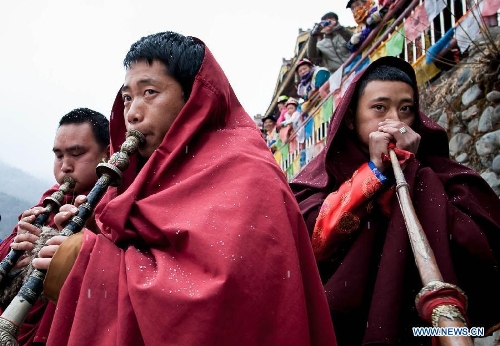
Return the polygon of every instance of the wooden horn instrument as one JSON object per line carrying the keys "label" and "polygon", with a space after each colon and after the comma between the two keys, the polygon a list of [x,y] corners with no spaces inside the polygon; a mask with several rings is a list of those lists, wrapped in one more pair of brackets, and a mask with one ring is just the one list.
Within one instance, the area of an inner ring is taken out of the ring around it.
{"label": "wooden horn instrument", "polygon": [[[38,215],[34,221],[33,225],[40,229],[46,224],[51,213],[56,213],[61,205],[66,194],[74,188],[75,182],[73,178],[66,176],[63,181],[58,190],[51,195],[45,198],[42,205],[46,208],[45,212]],[[7,255],[0,263],[0,282],[6,277],[25,252],[24,250],[17,250],[11,249]]]}
{"label": "wooden horn instrument", "polygon": [[[119,151],[113,154],[108,163],[99,163],[96,169],[98,180],[87,196],[87,201],[79,206],[77,215],[73,216],[66,226],[61,232],[62,235],[69,236],[82,230],[86,222],[93,213],[96,206],[105,193],[109,186],[120,186],[122,179],[122,173],[129,165],[129,155],[134,154],[145,140],[144,135],[137,130],[132,130],[127,133],[125,142],[121,146]],[[9,346],[18,345],[17,338],[21,326],[29,312],[43,291],[43,282],[45,278],[46,271],[34,269],[26,282],[21,288],[19,292],[7,307],[0,317],[0,346]]]}
{"label": "wooden horn instrument", "polygon": [[[407,183],[399,163],[396,153],[390,147],[389,152],[390,158],[396,181],[396,192],[401,210],[403,215],[417,268],[422,282],[424,286],[417,296],[416,300],[420,299],[425,293],[445,287],[445,288],[457,290],[461,294],[465,296],[463,292],[457,286],[450,284],[444,282],[428,240],[425,234],[414,210]],[[456,327],[458,328],[467,327],[466,320],[458,308],[453,305],[440,305],[433,309],[432,315],[433,327]],[[438,336],[439,341],[441,346],[473,346],[472,339],[468,336]]]}

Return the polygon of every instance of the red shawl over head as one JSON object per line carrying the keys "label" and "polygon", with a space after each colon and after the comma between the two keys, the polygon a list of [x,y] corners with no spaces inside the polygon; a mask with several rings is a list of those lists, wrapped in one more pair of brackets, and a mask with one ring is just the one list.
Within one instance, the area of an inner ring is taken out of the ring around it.
{"label": "red shawl over head", "polygon": [[[430,243],[445,281],[456,284],[465,291],[469,299],[468,315],[471,327],[485,327],[485,331],[500,322],[500,279],[498,268],[500,256],[500,206],[499,199],[484,180],[471,170],[450,160],[448,156],[448,140],[445,131],[423,114],[419,113],[413,128],[422,136],[416,159],[406,167],[405,173],[416,212]],[[339,252],[330,260],[318,263],[326,291],[339,344],[351,345],[376,343],[409,345],[425,343],[428,339],[412,337],[411,327],[428,325],[417,315],[414,298],[422,287],[413,258],[404,221],[395,195],[391,202],[391,215],[388,219],[380,213],[372,213]],[[354,136],[342,122],[353,96],[356,84],[366,71],[356,76],[336,110],[329,128],[327,145],[321,153],[307,165],[291,185],[309,229],[312,233],[320,207],[328,194],[338,189],[339,185],[351,177],[354,171],[369,160],[358,147]],[[410,65],[397,58],[382,58],[373,63],[367,69],[384,63],[401,68],[415,81],[415,75]]]}
{"label": "red shawl over head", "polygon": [[[327,305],[305,226],[300,211],[283,175],[261,137],[255,124],[242,108],[222,70],[207,48],[205,57],[194,83],[191,95],[161,144],[137,174],[135,157],[127,171],[121,188],[110,188],[96,211],[97,222],[104,235],[97,236],[87,231],[77,260],[60,294],[58,306],[48,344],[112,345],[333,345],[335,340]],[[124,138],[123,103],[119,94],[114,105],[110,128],[113,151],[117,151]]]}
{"label": "red shawl over head", "polygon": [[[20,329],[18,339],[19,345],[30,345],[34,342],[41,343],[45,343],[47,340],[55,309],[55,305],[47,300],[38,300],[31,309]],[[10,235],[0,243],[0,258],[4,259],[11,250],[10,245],[17,234],[17,224]],[[50,196],[59,189],[59,185],[57,183],[48,190],[44,192],[39,202],[34,207],[43,206],[45,198]],[[74,196],[70,194],[65,196],[62,204],[72,203]],[[49,218],[49,219],[46,225],[53,228],[56,227],[53,221],[53,213]]]}

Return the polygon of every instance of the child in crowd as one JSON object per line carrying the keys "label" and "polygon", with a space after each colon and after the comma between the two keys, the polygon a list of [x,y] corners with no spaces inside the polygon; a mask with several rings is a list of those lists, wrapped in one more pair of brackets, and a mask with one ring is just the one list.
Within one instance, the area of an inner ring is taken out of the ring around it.
{"label": "child in crowd", "polygon": [[285,120],[285,116],[287,112],[287,110],[285,104],[289,98],[289,97],[285,95],[281,95],[278,97],[277,104],[278,110],[280,114],[277,120],[277,125],[279,125]]}

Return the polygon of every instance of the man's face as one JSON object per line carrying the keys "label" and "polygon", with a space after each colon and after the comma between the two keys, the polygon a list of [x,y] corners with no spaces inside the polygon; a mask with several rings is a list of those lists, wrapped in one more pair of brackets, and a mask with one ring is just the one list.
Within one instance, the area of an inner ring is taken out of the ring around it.
{"label": "man's face", "polygon": [[108,158],[109,147],[101,148],[96,141],[93,133],[91,124],[87,122],[76,124],[69,124],[61,125],[58,129],[54,141],[53,151],[55,155],[54,166],[54,176],[57,182],[61,184],[65,176],[71,176],[76,182],[74,193],[79,194],[91,189],[97,181],[96,167],[99,163]]}
{"label": "man's face", "polygon": [[379,126],[378,124],[386,119],[390,119],[403,122],[410,127],[413,123],[415,118],[414,95],[414,91],[411,86],[404,82],[392,81],[381,81],[376,80],[368,82],[359,100],[354,122],[355,128],[359,139],[368,149],[369,137],[370,133],[378,131]]}
{"label": "man's face", "polygon": [[308,64],[304,64],[300,66],[299,65],[298,72],[299,76],[301,77],[305,75],[310,71],[312,67]]}
{"label": "man's face", "polygon": [[127,130],[135,129],[144,134],[146,142],[139,149],[140,155],[145,158],[149,158],[152,154],[161,144],[165,135],[185,104],[182,88],[179,82],[172,77],[166,74],[166,67],[162,62],[155,60],[151,65],[144,61],[140,61],[135,63],[127,69],[124,85],[122,89],[122,96],[124,103],[124,118]]}
{"label": "man's face", "polygon": [[325,20],[330,22],[330,23],[322,28],[321,32],[326,34],[330,34],[334,31],[334,27],[337,25],[337,21],[333,18],[330,18]]}

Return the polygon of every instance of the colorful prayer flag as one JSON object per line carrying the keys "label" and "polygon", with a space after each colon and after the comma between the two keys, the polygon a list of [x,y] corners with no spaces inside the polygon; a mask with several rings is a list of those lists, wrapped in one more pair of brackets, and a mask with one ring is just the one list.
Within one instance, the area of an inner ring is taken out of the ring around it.
{"label": "colorful prayer flag", "polygon": [[306,140],[310,138],[312,136],[314,129],[314,121],[312,117],[309,117],[304,127],[305,134],[305,138]]}
{"label": "colorful prayer flag", "polygon": [[433,20],[437,15],[447,7],[447,1],[445,0],[426,0],[424,1],[424,5],[428,18],[429,22]]}
{"label": "colorful prayer flag", "polygon": [[382,44],[378,46],[376,50],[370,54],[370,61],[374,61],[379,59],[379,58],[387,56],[386,45],[386,44],[384,41]]}
{"label": "colorful prayer flag", "polygon": [[479,6],[474,6],[458,23],[455,29],[455,37],[457,41],[457,44],[461,52],[463,52],[467,49],[470,44],[476,37],[480,31],[481,12],[483,7],[484,2],[482,2],[477,5]]}
{"label": "colorful prayer flag", "polygon": [[288,180],[290,181],[293,177],[294,176],[293,171],[293,165],[289,165],[286,169],[286,173],[287,179]]}
{"label": "colorful prayer flag", "polygon": [[313,120],[314,124],[314,131],[317,131],[321,126],[323,122],[323,117],[321,111],[314,114]]}
{"label": "colorful prayer flag", "polygon": [[286,144],[282,146],[280,150],[282,157],[286,158],[287,156],[288,158],[289,150],[289,145],[287,142]]}
{"label": "colorful prayer flag", "polygon": [[322,111],[321,109],[322,114],[322,118],[323,122],[326,122],[330,120],[333,114],[333,96],[329,96],[325,101],[322,106]]}
{"label": "colorful prayer flag", "polygon": [[404,34],[405,34],[403,25],[401,25],[398,29],[394,31],[389,39],[387,40],[386,45],[386,54],[389,56],[398,56],[403,52],[404,42],[405,37]]}
{"label": "colorful prayer flag", "polygon": [[429,18],[426,11],[425,6],[422,4],[415,8],[414,12],[405,20],[404,27],[407,42],[413,42],[429,25]]}
{"label": "colorful prayer flag", "polygon": [[336,90],[341,87],[340,86],[342,81],[343,73],[343,65],[338,69],[330,76],[329,83],[329,88],[330,92],[332,92]]}
{"label": "colorful prayer flag", "polygon": [[433,62],[439,53],[440,52],[444,49],[449,46],[450,43],[453,38],[454,32],[454,28],[450,28],[445,34],[445,35],[438,40],[435,44],[427,49],[426,56],[426,63],[429,64]]}
{"label": "colorful prayer flag", "polygon": [[356,69],[355,71],[358,72],[362,70],[368,66],[370,64],[371,60],[371,59],[368,58],[370,57],[366,57]]}
{"label": "colorful prayer flag", "polygon": [[346,80],[342,83],[341,92],[339,99],[343,96],[345,92],[354,78],[355,77],[355,73],[351,73]]}
{"label": "colorful prayer flag", "polygon": [[412,65],[415,71],[417,80],[417,84],[420,86],[422,85],[438,74],[440,71],[433,63],[427,64],[425,59],[425,55],[421,55]]}
{"label": "colorful prayer flag", "polygon": [[281,167],[282,159],[281,151],[279,150],[277,150],[274,155],[274,157],[279,166]]}
{"label": "colorful prayer flag", "polygon": [[500,8],[500,0],[483,0],[483,8],[481,14],[484,16],[489,16],[497,14],[497,13]]}
{"label": "colorful prayer flag", "polygon": [[301,167],[300,162],[300,154],[298,154],[294,159],[292,166],[293,166],[292,171],[292,175],[293,175],[297,174],[300,170]]}
{"label": "colorful prayer flag", "polygon": [[361,55],[359,54],[357,54],[354,58],[349,64],[350,65],[345,66],[344,70],[344,74],[347,75],[361,58]]}

